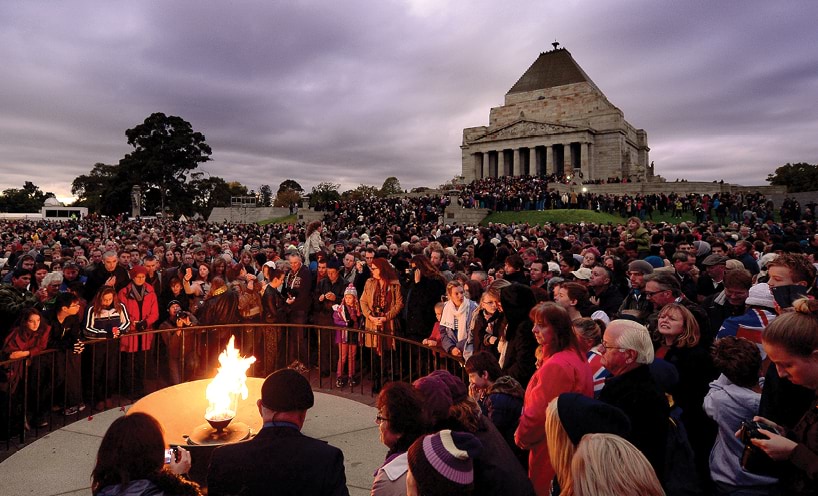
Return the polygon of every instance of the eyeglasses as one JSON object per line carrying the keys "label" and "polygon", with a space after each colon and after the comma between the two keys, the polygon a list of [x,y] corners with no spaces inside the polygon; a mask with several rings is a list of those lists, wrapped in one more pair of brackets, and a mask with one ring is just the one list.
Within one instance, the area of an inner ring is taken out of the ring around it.
{"label": "eyeglasses", "polygon": [[376,424],[380,424],[385,421],[389,421],[389,419],[378,414],[375,418],[375,422]]}
{"label": "eyeglasses", "polygon": [[644,291],[643,294],[648,298],[650,298],[658,294],[669,290],[665,289],[667,290],[648,291]]}
{"label": "eyeglasses", "polygon": [[623,352],[627,351],[627,349],[621,347],[609,345],[607,344],[603,341],[600,346],[600,350],[603,354],[605,353],[609,350],[613,350],[615,349],[621,352]]}

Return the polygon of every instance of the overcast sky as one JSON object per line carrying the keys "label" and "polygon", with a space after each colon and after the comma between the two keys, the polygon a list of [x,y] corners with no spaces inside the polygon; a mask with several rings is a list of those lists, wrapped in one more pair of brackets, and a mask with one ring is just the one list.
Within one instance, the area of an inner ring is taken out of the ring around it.
{"label": "overcast sky", "polygon": [[86,1],[42,2],[23,0],[0,2],[0,189],[20,188],[27,179],[62,199],[70,197],[70,182],[98,162],[114,164],[131,150],[123,133],[155,112],[181,116],[204,134],[213,151],[212,160],[199,169],[253,188],[295,178],[307,191],[323,180],[341,184],[341,192],[363,183],[380,187],[386,176],[397,176],[403,187],[436,186],[460,174],[462,128],[488,124],[489,108],[503,104],[504,95],[538,56],[557,39],[634,127],[646,129],[656,172],[668,179],[715,180],[758,186],[778,166],[788,162],[818,163],[818,1],[562,1],[526,0],[212,1]]}

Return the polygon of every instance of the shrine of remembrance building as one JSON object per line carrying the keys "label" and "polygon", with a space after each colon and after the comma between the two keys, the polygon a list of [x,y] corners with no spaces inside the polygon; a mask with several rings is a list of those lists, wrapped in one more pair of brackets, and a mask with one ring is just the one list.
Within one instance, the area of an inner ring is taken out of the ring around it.
{"label": "shrine of remembrance building", "polygon": [[504,105],[490,110],[489,125],[464,129],[462,145],[462,176],[465,181],[490,177],[533,175],[579,176],[581,181],[623,179],[646,182],[654,179],[648,156],[647,132],[635,128],[624,119],[623,112],[611,103],[579,66],[568,51],[554,43],[554,50],[542,53],[506,94]]}

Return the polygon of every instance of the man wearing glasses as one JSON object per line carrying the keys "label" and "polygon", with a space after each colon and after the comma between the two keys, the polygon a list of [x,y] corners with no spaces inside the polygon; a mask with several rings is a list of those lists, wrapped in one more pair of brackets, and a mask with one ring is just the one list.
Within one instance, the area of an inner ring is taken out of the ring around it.
{"label": "man wearing glasses", "polygon": [[649,329],[655,329],[659,312],[663,307],[671,303],[678,303],[690,310],[697,321],[703,342],[710,346],[715,336],[710,330],[708,317],[703,308],[689,299],[682,293],[680,283],[673,273],[664,271],[654,273],[646,277],[644,294],[652,304],[654,311],[647,319]]}
{"label": "man wearing glasses", "polygon": [[666,397],[654,379],[649,368],[654,359],[653,345],[647,329],[641,324],[626,320],[614,320],[607,327],[604,333],[602,345],[602,363],[612,374],[600,393],[599,400],[622,409],[633,426],[637,426],[627,438],[632,443],[641,451],[659,474],[663,474],[668,423],[669,407]]}

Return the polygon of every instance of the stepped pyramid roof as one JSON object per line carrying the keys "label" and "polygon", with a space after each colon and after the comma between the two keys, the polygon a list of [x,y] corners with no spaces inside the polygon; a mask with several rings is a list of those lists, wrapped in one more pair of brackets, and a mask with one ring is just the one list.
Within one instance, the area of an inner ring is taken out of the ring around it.
{"label": "stepped pyramid roof", "polygon": [[534,62],[506,94],[512,94],[552,88],[569,84],[586,82],[598,89],[593,82],[574,59],[568,50],[564,48],[557,48],[547,52],[542,52]]}

